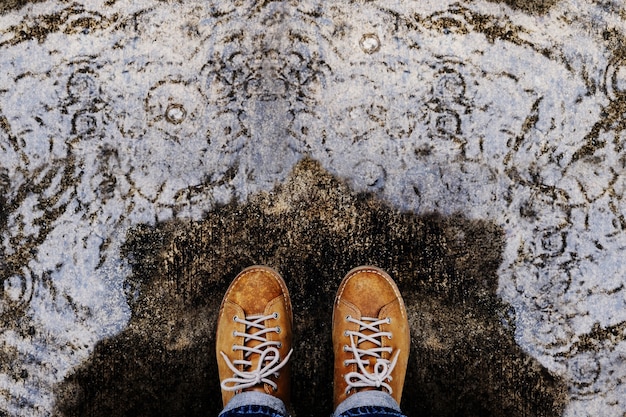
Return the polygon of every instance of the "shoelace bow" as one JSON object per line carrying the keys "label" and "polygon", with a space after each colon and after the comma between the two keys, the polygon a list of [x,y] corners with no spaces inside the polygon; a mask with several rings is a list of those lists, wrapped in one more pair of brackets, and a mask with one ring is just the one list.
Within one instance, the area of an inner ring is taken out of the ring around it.
{"label": "shoelace bow", "polygon": [[[362,388],[366,387],[385,388],[391,395],[392,391],[391,387],[386,381],[392,381],[391,373],[397,362],[400,350],[397,350],[392,360],[382,358],[381,353],[387,353],[391,354],[393,348],[382,346],[381,338],[384,337],[392,338],[392,332],[382,332],[379,327],[382,324],[388,324],[392,321],[388,318],[382,319],[377,318],[363,317],[359,320],[347,315],[347,321],[359,325],[359,331],[346,331],[346,335],[350,337],[350,346],[345,346],[346,351],[353,353],[354,359],[345,360],[345,365],[357,364],[359,372],[353,371],[344,376],[348,385],[346,389],[346,394],[353,388]],[[364,359],[363,356],[370,356],[376,359],[372,372],[368,372],[365,368],[369,363],[369,359]],[[361,349],[357,346],[366,341],[374,344],[378,347],[367,349]],[[368,335],[361,333],[367,329],[372,333]]]}
{"label": "shoelace bow", "polygon": [[[245,324],[246,328],[245,333],[234,331],[233,336],[238,337],[244,337],[244,345],[233,345],[233,350],[244,350],[244,359],[231,361],[224,352],[220,352],[227,365],[235,375],[231,378],[224,379],[221,383],[222,390],[230,391],[238,391],[264,383],[269,384],[275,391],[278,385],[269,378],[273,376],[277,378],[279,374],[278,372],[288,361],[293,351],[292,348],[281,362],[279,349],[283,345],[278,341],[269,341],[263,336],[270,332],[280,333],[280,327],[267,327],[263,324],[266,320],[278,318],[277,312],[270,315],[260,316],[262,315],[249,316],[244,319],[234,316],[234,322]],[[260,355],[256,369],[249,371],[244,370],[252,366],[250,358],[252,354]],[[252,340],[260,342],[257,346],[251,347],[245,345]],[[259,329],[254,333],[247,333],[253,329]],[[238,369],[237,366],[243,366],[243,370]]]}

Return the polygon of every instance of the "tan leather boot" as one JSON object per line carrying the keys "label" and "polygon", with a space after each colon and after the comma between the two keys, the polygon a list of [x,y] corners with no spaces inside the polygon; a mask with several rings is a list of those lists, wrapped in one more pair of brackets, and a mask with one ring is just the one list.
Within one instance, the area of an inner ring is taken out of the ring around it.
{"label": "tan leather boot", "polygon": [[390,394],[400,404],[410,347],[410,331],[405,306],[397,286],[388,274],[377,268],[369,266],[363,266],[354,269],[347,274],[339,287],[334,306],[333,317],[334,383],[334,409],[351,394],[365,390],[382,390]]}
{"label": "tan leather boot", "polygon": [[288,361],[291,355],[292,327],[292,307],[287,288],[284,281],[278,273],[269,267],[261,266],[253,266],[242,271],[232,282],[225,295],[221,305],[217,324],[216,347],[219,375],[221,383],[223,404],[225,406],[235,394],[245,391],[259,391],[279,398],[288,406],[290,398],[290,368]]}

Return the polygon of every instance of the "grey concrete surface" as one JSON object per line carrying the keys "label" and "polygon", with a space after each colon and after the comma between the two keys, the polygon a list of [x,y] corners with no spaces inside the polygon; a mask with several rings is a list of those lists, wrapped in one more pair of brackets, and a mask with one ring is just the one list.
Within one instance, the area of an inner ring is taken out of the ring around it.
{"label": "grey concrete surface", "polygon": [[[388,269],[398,281],[410,310],[412,333],[409,397],[403,404],[409,415],[506,415],[623,416],[626,411],[626,267],[623,261],[626,238],[624,115],[626,99],[625,10],[621,1],[404,1],[382,2],[124,1],[4,3],[0,17],[0,311],[0,415],[207,415],[219,410],[212,335],[216,302],[238,269],[253,263],[268,263],[282,271],[297,305],[296,416],[329,413],[328,309],[340,278],[357,263],[374,263]],[[324,397],[315,403],[311,389]]]}
{"label": "grey concrete surface", "polygon": [[[559,0],[505,0],[504,3],[514,8],[520,9],[533,14],[539,14],[546,13],[552,5],[553,6]],[[18,10],[29,4],[36,3],[45,0],[3,0],[0,4],[0,13],[5,13],[14,10]],[[114,4],[117,0],[110,0],[105,3],[109,5]],[[503,1],[497,0],[492,0],[496,3],[500,3]]]}
{"label": "grey concrete surface", "polygon": [[29,4],[39,2],[36,0],[3,0],[0,4],[0,13],[6,13],[14,10],[18,10]]}

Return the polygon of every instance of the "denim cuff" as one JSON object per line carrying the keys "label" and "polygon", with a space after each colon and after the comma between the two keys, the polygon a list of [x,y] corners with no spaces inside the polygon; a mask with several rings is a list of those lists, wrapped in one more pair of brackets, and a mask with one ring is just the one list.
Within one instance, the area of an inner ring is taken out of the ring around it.
{"label": "denim cuff", "polygon": [[[229,417],[235,415],[246,415],[250,414],[274,416],[279,417],[284,417],[288,416],[285,405],[279,398],[264,393],[253,391],[247,391],[235,395],[228,403],[218,417]],[[247,410],[237,410],[241,408],[251,408],[248,406],[254,406],[255,410],[259,408],[259,411],[252,412]],[[266,413],[263,409],[269,409]]]}
{"label": "denim cuff", "polygon": [[[369,391],[361,391],[349,396],[342,402],[338,405],[332,417],[338,417],[343,415],[352,416],[353,414],[346,412],[363,407],[375,407],[388,409],[396,414],[401,415],[401,411],[399,406],[392,396],[387,393],[382,391],[371,390]],[[354,414],[355,415],[363,415],[363,413]]]}

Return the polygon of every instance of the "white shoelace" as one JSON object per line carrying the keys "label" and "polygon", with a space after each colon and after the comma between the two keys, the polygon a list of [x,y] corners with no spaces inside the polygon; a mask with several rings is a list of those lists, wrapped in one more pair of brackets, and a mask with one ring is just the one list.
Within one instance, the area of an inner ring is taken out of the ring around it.
{"label": "white shoelace", "polygon": [[[234,316],[234,322],[245,324],[247,332],[243,333],[236,331],[232,334],[236,337],[244,337],[244,345],[233,345],[233,351],[240,350],[244,351],[244,359],[231,361],[224,352],[220,352],[226,363],[234,374],[232,378],[223,379],[220,386],[226,391],[239,391],[263,383],[269,384],[275,391],[278,385],[269,378],[273,376],[277,378],[279,374],[278,372],[288,361],[294,349],[292,349],[281,362],[279,350],[282,346],[281,342],[268,340],[263,336],[270,332],[280,333],[280,327],[267,327],[262,323],[269,319],[278,319],[278,313],[270,315],[263,316],[259,315],[249,316],[244,319]],[[249,357],[253,354],[259,354],[260,356],[256,369],[249,371],[244,370],[253,365]],[[245,346],[251,340],[261,342],[254,347]],[[259,329],[254,333],[247,333],[252,329]],[[237,366],[243,366],[243,370],[238,369]]]}
{"label": "white shoelace", "polygon": [[[381,319],[377,318],[363,317],[359,320],[347,315],[346,321],[360,325],[359,331],[346,331],[345,335],[350,337],[351,345],[344,348],[347,351],[353,353],[355,359],[350,359],[343,362],[347,366],[353,364],[357,364],[359,372],[350,372],[344,377],[347,384],[346,393],[355,388],[373,387],[378,388],[383,387],[392,395],[392,388],[386,381],[392,381],[391,373],[397,362],[400,350],[397,350],[392,360],[382,358],[381,353],[392,353],[392,347],[382,347],[381,337],[385,337],[392,338],[392,332],[382,332],[379,327],[382,324],[388,324],[391,322],[390,318]],[[372,372],[368,372],[365,368],[369,363],[369,359],[364,359],[363,356],[370,356],[377,359]],[[378,346],[370,349],[361,349],[357,346],[366,341],[370,342]],[[373,333],[368,335],[361,333],[367,329]]]}

